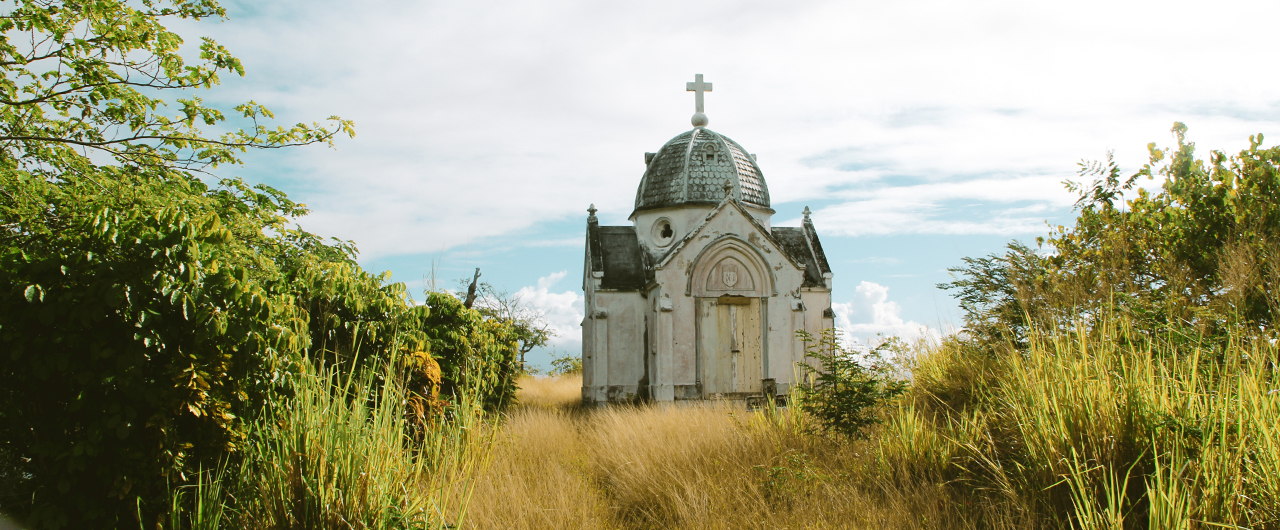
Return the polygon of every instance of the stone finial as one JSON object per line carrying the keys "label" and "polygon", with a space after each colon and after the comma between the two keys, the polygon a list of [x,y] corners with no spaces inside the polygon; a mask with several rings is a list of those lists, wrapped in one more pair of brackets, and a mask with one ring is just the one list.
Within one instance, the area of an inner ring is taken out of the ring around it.
{"label": "stone finial", "polygon": [[811,213],[810,208],[806,206],[803,211],[804,220],[806,221],[810,221],[810,217]]}
{"label": "stone finial", "polygon": [[695,92],[695,103],[696,111],[691,120],[694,127],[705,127],[708,123],[708,119],[704,112],[704,92],[708,92],[712,91],[712,83],[703,81],[703,74],[695,74],[695,81],[686,83],[687,91],[691,91]]}
{"label": "stone finial", "polygon": [[599,211],[595,208],[593,203],[592,202],[587,210],[589,213],[589,218],[595,218],[596,216],[596,212]]}
{"label": "stone finial", "polygon": [[732,193],[732,189],[733,187],[730,179],[725,179],[724,183],[723,183],[722,187],[725,193],[725,198],[731,197]]}

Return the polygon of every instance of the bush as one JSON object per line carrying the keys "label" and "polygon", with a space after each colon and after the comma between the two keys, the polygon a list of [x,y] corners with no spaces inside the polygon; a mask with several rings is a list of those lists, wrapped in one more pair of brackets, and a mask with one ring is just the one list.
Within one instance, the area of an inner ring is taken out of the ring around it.
{"label": "bush", "polygon": [[[880,435],[878,446],[886,480],[949,484],[954,499],[969,510],[971,520],[990,519],[994,513],[1015,514],[1018,527],[1130,529],[1163,528],[1276,528],[1280,521],[1280,429],[1274,420],[1279,411],[1276,345],[1232,333],[1224,349],[1215,341],[1185,341],[1178,330],[1154,332],[1137,328],[1120,313],[1099,315],[1102,322],[1091,334],[1032,328],[1027,351],[995,358],[976,355],[965,341],[951,340],[929,350],[914,367],[911,393]],[[956,400],[952,388],[970,387],[964,400]]]}
{"label": "bush", "polygon": [[183,39],[163,26],[166,18],[200,19],[226,16],[216,1],[77,2],[18,0],[0,21],[0,53],[10,59],[0,64],[0,138],[0,284],[0,479],[0,508],[42,528],[133,526],[140,512],[148,525],[167,508],[167,489],[244,443],[244,419],[258,410],[268,389],[284,381],[309,341],[305,315],[284,278],[291,256],[328,261],[341,251],[287,225],[287,220],[306,211],[269,187],[251,188],[232,178],[211,189],[195,176],[224,164],[236,164],[245,150],[331,142],[340,133],[352,134],[351,124],[334,117],[328,127],[309,125],[267,129],[271,112],[251,101],[235,109],[252,127],[209,139],[199,128],[226,120],[220,111],[203,106],[199,98],[178,99],[175,112],[154,94],[217,85],[219,72],[244,73],[238,60],[210,39],[200,43],[198,59],[188,63],[179,52]]}
{"label": "bush", "polygon": [[426,345],[439,362],[443,380],[441,392],[446,398],[459,392],[462,387],[475,387],[485,410],[496,411],[514,403],[520,366],[517,333],[509,322],[491,318],[484,318],[479,311],[465,308],[461,300],[446,292],[428,292],[425,307],[429,308],[430,315],[422,322]]}
{"label": "bush", "polygon": [[[127,524],[140,514],[149,521],[168,511],[169,490],[242,449],[249,425],[273,396],[285,395],[305,356],[349,369],[388,363],[394,355],[418,358],[400,367],[422,373],[419,391],[429,395],[442,381],[436,361],[445,368],[446,397],[474,378],[479,398],[493,410],[513,400],[516,349],[509,324],[485,319],[446,293],[428,293],[427,305],[414,305],[402,286],[356,266],[353,246],[324,244],[316,236],[283,225],[287,218],[305,212],[274,189],[251,189],[234,180],[212,191],[196,180],[174,174],[161,179],[105,170],[95,184],[82,180],[51,182],[7,174],[0,177],[7,192],[46,207],[40,215],[9,202],[0,212],[19,229],[0,241],[0,339],[6,358],[0,365],[0,472],[6,483],[0,508],[45,527]],[[439,412],[432,395],[430,411]]]}
{"label": "bush", "polygon": [[[1079,193],[1075,226],[1058,228],[1039,242],[1049,248],[1042,254],[1024,244],[1011,243],[1007,252],[982,258],[966,258],[964,267],[950,269],[958,279],[938,287],[955,290],[965,313],[966,333],[991,348],[1027,348],[1031,327],[1068,329],[1078,324],[1087,329],[1103,324],[1100,315],[1117,313],[1132,319],[1140,329],[1182,328],[1188,337],[1214,337],[1221,342],[1232,333],[1268,335],[1275,326],[1280,304],[1274,293],[1280,292],[1280,147],[1262,148],[1262,135],[1252,136],[1248,147],[1232,157],[1215,150],[1207,161],[1196,158],[1195,144],[1187,141],[1185,125],[1174,124],[1175,148],[1161,149],[1150,143],[1150,161],[1127,178],[1113,161],[1080,164],[1081,182],[1067,182],[1068,188]],[[1165,180],[1154,194],[1135,186],[1138,179],[1158,176]]]}
{"label": "bush", "polygon": [[[913,367],[913,392],[882,437],[881,457],[920,480],[961,485],[955,495],[985,520],[997,506],[1020,525],[1086,528],[1276,528],[1280,523],[1280,434],[1276,430],[1277,354],[1274,327],[1280,302],[1280,148],[1262,149],[1260,135],[1234,157],[1213,151],[1207,161],[1198,159],[1181,123],[1174,125],[1176,148],[1158,149],[1151,143],[1149,164],[1126,178],[1113,162],[1080,164],[1085,183],[1067,183],[1080,194],[1074,227],[1057,227],[1046,240],[1048,253],[1014,242],[1005,254],[966,260],[955,281],[942,287],[957,289],[967,328],[924,357]],[[1138,178],[1164,177],[1158,193],[1136,188]]]}
{"label": "bush", "polygon": [[551,361],[551,368],[550,375],[559,377],[569,375],[578,375],[582,374],[583,368],[581,356],[572,354],[566,354],[562,356],[554,357]]}
{"label": "bush", "polygon": [[867,428],[881,422],[880,407],[890,400],[904,393],[907,387],[906,382],[896,379],[882,358],[884,353],[903,346],[896,338],[885,341],[862,355],[863,363],[855,358],[858,354],[840,345],[833,329],[826,329],[817,338],[802,330],[796,333],[805,345],[806,358],[817,361],[817,369],[806,374],[806,383],[800,390],[800,409],[817,419],[822,429],[828,432],[855,439],[867,437]]}
{"label": "bush", "polygon": [[0,242],[0,341],[6,354],[0,366],[0,439],[5,440],[3,474],[18,478],[20,497],[0,500],[5,509],[52,527],[92,520],[105,525],[136,512],[138,498],[152,511],[168,496],[166,484],[181,482],[181,475],[236,449],[244,440],[243,419],[261,406],[266,391],[281,380],[308,343],[306,323],[286,292],[268,280],[274,267],[225,226],[246,219],[219,213],[198,183],[103,174],[96,182],[109,193],[90,193],[98,188],[85,181],[50,183],[7,174],[0,177],[9,193],[47,205],[44,215],[27,217],[10,203],[3,211],[4,220],[19,227]]}
{"label": "bush", "polygon": [[227,117],[195,97],[179,98],[173,107],[153,95],[215,86],[221,73],[244,74],[240,62],[216,42],[204,38],[195,61],[179,53],[184,39],[164,27],[166,19],[222,18],[226,12],[213,0],[67,2],[20,0],[0,20],[2,62],[0,84],[0,214],[0,502],[0,509],[41,528],[153,525],[172,509],[170,489],[190,486],[194,477],[243,451],[249,427],[267,408],[269,397],[287,396],[306,359],[361,370],[387,363],[397,355],[421,354],[416,361],[396,368],[417,371],[424,398],[438,389],[441,374],[429,372],[437,359],[454,387],[483,383],[478,398],[496,409],[513,395],[511,328],[472,312],[456,311],[445,295],[429,294],[427,306],[414,305],[404,286],[359,268],[351,242],[327,242],[292,223],[307,211],[277,190],[228,178],[209,186],[200,178],[223,164],[237,164],[243,151],[332,142],[340,134],[354,135],[351,123],[332,116],[328,123],[269,129],[270,111],[251,101],[234,108],[249,127],[211,138],[198,127],[219,125]]}

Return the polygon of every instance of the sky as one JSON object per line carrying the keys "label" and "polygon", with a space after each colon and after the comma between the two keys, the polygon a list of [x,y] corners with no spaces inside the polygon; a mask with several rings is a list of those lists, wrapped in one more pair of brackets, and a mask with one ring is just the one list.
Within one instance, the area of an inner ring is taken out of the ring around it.
{"label": "sky", "polygon": [[222,85],[200,97],[224,108],[252,99],[272,109],[281,124],[318,121],[332,115],[355,121],[357,136],[334,145],[250,153],[244,165],[217,171],[277,187],[312,209],[300,225],[319,234],[356,242],[365,268],[390,271],[416,293],[431,287],[451,287],[479,266],[485,280],[544,311],[557,336],[528,360],[544,368],[552,355],[579,354],[584,230],[588,204],[597,206],[602,224],[625,225],[644,169],[643,156],[689,128],[695,97],[684,86],[700,72],[715,88],[705,96],[709,127],[755,152],[769,187],[777,226],[796,226],[808,205],[834,272],[833,306],[839,326],[857,341],[888,333],[917,338],[953,332],[963,318],[947,291],[936,288],[965,257],[999,252],[1010,240],[1030,241],[1071,220],[1074,197],[1061,183],[1075,177],[1079,162],[1114,156],[1127,174],[1142,168],[1150,141],[1168,147],[1174,121],[1184,121],[1200,151],[1244,149],[1251,134],[1280,135],[1280,71],[1264,59],[1277,45],[1271,25],[1280,16],[1280,2],[1051,2],[657,1],[639,2],[540,1],[444,2],[286,0],[271,2],[227,1],[228,20],[172,23],[192,50],[207,35],[242,59],[247,76],[224,75]]}

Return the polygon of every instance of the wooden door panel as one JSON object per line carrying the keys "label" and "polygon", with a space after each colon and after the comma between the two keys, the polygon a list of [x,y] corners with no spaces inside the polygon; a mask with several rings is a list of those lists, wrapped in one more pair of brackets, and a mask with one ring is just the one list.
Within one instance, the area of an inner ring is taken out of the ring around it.
{"label": "wooden door panel", "polygon": [[734,307],[736,311],[735,341],[738,347],[735,355],[737,368],[735,382],[735,392],[758,392],[760,388],[762,375],[762,351],[760,302],[759,298],[752,298],[750,305]]}
{"label": "wooden door panel", "polygon": [[704,397],[714,394],[753,393],[760,391],[762,372],[762,334],[761,301],[757,298],[734,297],[734,299],[719,300],[715,298],[701,298],[698,304],[698,351]]}
{"label": "wooden door panel", "polygon": [[728,328],[729,323],[725,320],[722,307],[712,297],[699,300],[698,345],[699,367],[704,396],[711,394],[731,391],[732,379],[732,368],[727,354],[728,350],[721,338]]}

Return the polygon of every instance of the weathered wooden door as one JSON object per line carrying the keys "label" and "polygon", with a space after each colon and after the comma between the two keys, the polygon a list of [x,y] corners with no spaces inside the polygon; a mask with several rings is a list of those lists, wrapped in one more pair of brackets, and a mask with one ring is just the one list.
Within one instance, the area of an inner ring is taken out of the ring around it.
{"label": "weathered wooden door", "polygon": [[700,298],[698,317],[698,359],[704,398],[716,394],[757,393],[761,391],[762,366],[762,353],[761,300],[754,297],[732,296],[723,296],[715,298]]}

